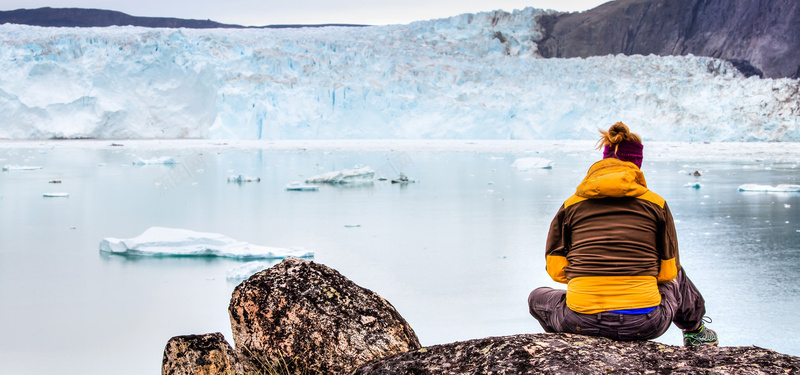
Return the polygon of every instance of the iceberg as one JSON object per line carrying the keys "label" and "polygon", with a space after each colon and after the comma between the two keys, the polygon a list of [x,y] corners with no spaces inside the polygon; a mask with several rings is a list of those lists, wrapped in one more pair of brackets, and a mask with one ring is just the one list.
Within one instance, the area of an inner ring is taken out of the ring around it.
{"label": "iceberg", "polygon": [[516,168],[519,170],[524,171],[532,169],[552,169],[554,162],[550,160],[542,158],[530,157],[520,158],[515,160],[511,165],[512,168]]}
{"label": "iceberg", "polygon": [[138,158],[132,163],[135,165],[159,165],[157,164],[166,165],[174,165],[180,163],[173,158],[165,156],[163,157],[159,157],[148,159]]}
{"label": "iceberg", "polygon": [[4,171],[9,171],[30,170],[36,170],[44,168],[41,166],[28,166],[10,165],[6,165],[2,167],[3,172]]}
{"label": "iceberg", "polygon": [[69,193],[61,192],[54,192],[50,193],[43,193],[43,197],[69,197]]}
{"label": "iceberg", "polygon": [[259,182],[262,180],[258,177],[253,177],[245,175],[241,175],[236,176],[232,176],[228,177],[227,181],[229,182],[243,184],[241,183],[250,182]]}
{"label": "iceberg", "polygon": [[373,183],[374,171],[369,167],[361,167],[363,168],[347,169],[339,171],[329,172],[311,177],[304,182],[308,183],[348,184]]}
{"label": "iceberg", "polygon": [[285,188],[288,191],[318,191],[318,186],[314,185],[304,184],[299,183],[301,182],[293,182],[286,185]]}
{"label": "iceberg", "polygon": [[262,246],[235,240],[221,234],[200,232],[182,229],[159,227],[151,227],[138,237],[128,239],[104,238],[99,245],[99,251],[106,253],[136,256],[157,256],[166,257],[170,256],[221,257],[241,259],[278,259],[288,257],[313,257],[314,253],[310,251]]}
{"label": "iceberg", "polygon": [[394,179],[390,180],[392,184],[402,184],[415,183],[416,181],[417,180],[410,179],[403,173],[399,173],[398,177]]}
{"label": "iceberg", "polygon": [[257,261],[249,262],[232,268],[227,271],[226,275],[226,279],[233,281],[239,281],[247,279],[253,275],[257,273],[270,267],[271,266],[269,263]]}
{"label": "iceberg", "polygon": [[776,186],[765,185],[755,184],[746,184],[738,186],[738,191],[743,192],[768,192],[772,193],[776,192],[783,193],[800,192],[800,185],[788,184],[780,184]]}

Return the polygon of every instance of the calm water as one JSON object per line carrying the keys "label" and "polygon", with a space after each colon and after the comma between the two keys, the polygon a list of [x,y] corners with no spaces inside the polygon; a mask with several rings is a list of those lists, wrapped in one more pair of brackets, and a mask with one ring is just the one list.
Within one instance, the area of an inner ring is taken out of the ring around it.
{"label": "calm water", "polygon": [[[0,172],[0,338],[0,363],[8,374],[158,374],[164,345],[174,335],[221,331],[232,343],[227,312],[228,301],[236,282],[226,280],[226,271],[243,263],[230,259],[130,258],[100,254],[97,245],[103,237],[133,238],[154,225],[222,233],[239,240],[267,246],[300,247],[316,251],[316,261],[331,266],[359,284],[387,298],[412,325],[424,346],[495,335],[542,332],[526,309],[528,291],[540,285],[554,285],[544,271],[543,248],[548,225],[563,200],[569,196],[597,155],[589,154],[494,154],[463,152],[365,152],[194,150],[139,151],[121,147],[98,150],[52,149],[0,149],[0,165],[41,165],[43,170]],[[736,191],[741,183],[799,183],[796,164],[703,162],[696,161],[646,162],[643,168],[651,188],[666,198],[677,221],[682,264],[706,298],[708,310],[723,345],[756,345],[799,356],[800,294],[800,194],[747,194]],[[366,164],[388,178],[400,170],[420,182],[402,186],[382,182],[353,188],[324,186],[317,192],[287,192],[283,186],[311,175]],[[509,166],[517,157],[541,156],[557,161],[552,170],[517,171]],[[133,166],[132,160],[169,155],[183,163],[177,166]],[[261,177],[261,183],[228,184],[227,176],[240,174]],[[674,327],[657,341],[680,345],[680,334]],[[45,192],[68,192],[70,198],[42,198]],[[699,190],[683,186],[692,181],[704,184]],[[686,175],[702,169],[702,178]]]}

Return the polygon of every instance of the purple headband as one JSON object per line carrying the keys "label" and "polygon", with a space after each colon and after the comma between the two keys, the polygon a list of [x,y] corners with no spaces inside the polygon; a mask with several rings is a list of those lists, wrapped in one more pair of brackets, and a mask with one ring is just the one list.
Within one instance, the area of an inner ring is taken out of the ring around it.
{"label": "purple headband", "polygon": [[[641,165],[643,157],[643,144],[631,141],[623,141],[616,146],[607,144],[604,149],[603,156],[604,159],[609,158],[615,158],[624,161],[634,163],[637,167],[641,168]],[[614,150],[615,146],[617,149],[615,154]]]}

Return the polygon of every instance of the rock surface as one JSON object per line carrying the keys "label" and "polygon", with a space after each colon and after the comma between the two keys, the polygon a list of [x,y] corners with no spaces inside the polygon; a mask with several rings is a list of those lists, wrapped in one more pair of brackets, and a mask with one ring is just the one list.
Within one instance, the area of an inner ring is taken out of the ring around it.
{"label": "rock surface", "polygon": [[420,348],[416,334],[390,303],[373,292],[357,285],[334,270],[320,264],[295,258],[287,258],[283,262],[253,276],[241,284],[234,290],[229,309],[236,350],[251,362],[267,368],[276,363],[285,363],[290,371],[307,371],[313,373],[347,373],[368,361]]}
{"label": "rock surface", "polygon": [[628,342],[570,334],[527,334],[486,338],[422,348],[414,332],[391,304],[376,294],[355,284],[334,270],[316,263],[295,258],[287,258],[283,262],[253,276],[235,288],[229,309],[236,348],[232,349],[220,333],[174,337],[167,343],[162,364],[162,375],[306,374],[603,374],[800,374],[800,358],[756,347],[719,347],[683,348],[648,341]]}
{"label": "rock surface", "polygon": [[720,347],[682,348],[648,341],[624,342],[601,338],[568,334],[530,334],[501,337],[493,337],[423,348],[366,364],[357,369],[353,374],[556,374],[749,374],[800,374],[800,358],[781,354],[770,350],[754,347]]}
{"label": "rock surface", "polygon": [[686,55],[707,56],[730,60],[741,71],[747,75],[762,75],[772,78],[787,77],[800,78],[800,1],[790,0],[616,0],[585,12],[543,16],[539,21],[543,26],[544,35],[539,44],[539,53],[545,57],[585,57],[611,54],[672,55]]}
{"label": "rock surface", "polygon": [[165,349],[162,364],[162,375],[194,375],[241,374],[243,370],[237,359],[236,354],[220,332],[210,334],[178,336],[171,338],[168,342]]}

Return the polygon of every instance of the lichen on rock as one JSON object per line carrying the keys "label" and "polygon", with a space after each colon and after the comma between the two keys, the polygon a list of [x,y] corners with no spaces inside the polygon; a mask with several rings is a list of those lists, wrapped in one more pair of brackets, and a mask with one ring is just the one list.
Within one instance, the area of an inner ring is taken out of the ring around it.
{"label": "lichen on rock", "polygon": [[676,373],[691,374],[800,374],[800,358],[795,357],[756,347],[709,347],[687,348],[670,346],[650,341],[617,341],[604,338],[570,334],[524,334],[501,337],[491,337],[428,347],[368,363],[357,369],[353,375],[430,374],[442,375],[451,374],[668,374]]}
{"label": "lichen on rock", "polygon": [[162,375],[218,375],[239,374],[243,373],[243,369],[233,349],[220,332],[210,334],[177,336],[170,339],[165,347],[162,363]]}
{"label": "lichen on rock", "polygon": [[372,291],[362,288],[329,267],[313,262],[295,258],[287,258],[283,262],[257,274],[242,283],[234,290],[229,309],[236,349],[252,363],[272,363],[285,361],[290,370],[326,373],[346,373],[368,361],[420,348],[419,340],[413,330],[390,303]]}

